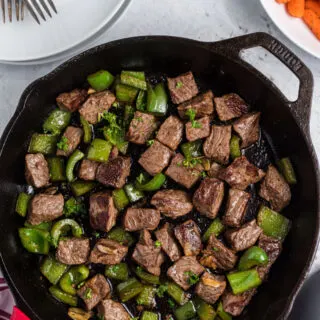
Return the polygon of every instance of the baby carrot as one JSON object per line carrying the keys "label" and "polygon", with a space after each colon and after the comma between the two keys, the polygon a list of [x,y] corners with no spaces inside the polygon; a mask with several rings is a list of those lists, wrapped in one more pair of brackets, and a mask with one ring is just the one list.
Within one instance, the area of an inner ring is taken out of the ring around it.
{"label": "baby carrot", "polygon": [[320,40],[320,17],[313,11],[309,9],[306,9],[304,14],[303,19],[308,26],[318,39]]}
{"label": "baby carrot", "polygon": [[305,9],[309,9],[313,11],[319,16],[320,16],[320,1],[312,0],[306,0],[306,4]]}
{"label": "baby carrot", "polygon": [[305,6],[305,0],[291,0],[291,1],[287,3],[287,9],[290,15],[294,17],[302,18],[304,14]]}

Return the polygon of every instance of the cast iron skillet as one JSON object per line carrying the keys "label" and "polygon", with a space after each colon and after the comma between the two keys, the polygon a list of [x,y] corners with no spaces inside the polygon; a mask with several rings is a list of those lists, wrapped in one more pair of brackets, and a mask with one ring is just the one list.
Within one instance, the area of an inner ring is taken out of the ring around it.
{"label": "cast iron skillet", "polygon": [[[41,129],[42,120],[46,117],[58,94],[82,85],[87,75],[101,68],[117,73],[122,69],[135,69],[155,72],[164,72],[172,76],[191,70],[205,81],[205,86],[212,89],[216,95],[232,92],[237,92],[256,109],[263,111],[261,124],[270,145],[279,157],[290,155],[298,176],[299,183],[293,190],[293,199],[291,204],[284,212],[293,222],[292,228],[284,244],[284,251],[274,266],[268,281],[253,299],[248,309],[239,319],[255,320],[260,319],[287,319],[297,293],[305,279],[317,248],[319,232],[319,171],[309,132],[309,119],[313,86],[312,75],[305,65],[291,52],[274,38],[264,33],[258,33],[213,43],[206,43],[180,38],[157,36],[140,37],[115,41],[92,49],[66,62],[49,74],[31,84],[24,92],[14,115],[4,132],[0,142],[0,237],[1,267],[16,297],[18,306],[33,319],[66,319],[66,308],[51,298],[46,286],[40,279],[38,260],[34,255],[26,253],[20,244],[17,234],[17,227],[22,224],[21,218],[14,213],[15,200],[19,191],[25,186],[24,175],[24,157],[29,139],[33,132]],[[239,54],[242,49],[261,46],[270,51],[286,65],[300,80],[299,99],[292,103],[285,99],[281,92],[262,74],[240,59]]]}

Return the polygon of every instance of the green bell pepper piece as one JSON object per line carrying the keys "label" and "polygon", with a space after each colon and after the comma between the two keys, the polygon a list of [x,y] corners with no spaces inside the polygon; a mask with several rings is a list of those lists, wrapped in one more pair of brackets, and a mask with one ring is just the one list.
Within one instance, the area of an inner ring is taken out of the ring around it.
{"label": "green bell pepper piece", "polygon": [[124,281],[128,280],[129,276],[129,271],[128,267],[126,263],[121,263],[114,265],[110,265],[106,266],[105,271],[105,276],[111,279],[122,281]]}
{"label": "green bell pepper piece", "polygon": [[126,71],[122,71],[120,77],[121,83],[129,86],[143,90],[147,90],[147,85],[144,72]]}
{"label": "green bell pepper piece", "polygon": [[62,219],[54,224],[51,230],[51,236],[53,245],[56,247],[58,246],[59,238],[64,235],[71,229],[73,236],[78,238],[82,236],[83,234],[83,230],[82,228],[75,220],[71,219]]}
{"label": "green bell pepper piece", "polygon": [[81,266],[75,266],[70,268],[69,271],[64,274],[61,278],[59,282],[60,288],[65,292],[72,295],[76,295],[77,291],[76,289],[77,285],[86,280],[89,276],[90,271],[88,267],[84,265],[79,265]]}
{"label": "green bell pepper piece", "polygon": [[84,133],[83,140],[85,144],[89,144],[91,141],[92,137],[92,133],[93,129],[92,125],[81,116],[80,117],[80,122],[82,126]]}
{"label": "green bell pepper piece", "polygon": [[159,276],[154,275],[149,273],[145,271],[139,266],[138,266],[135,271],[136,275],[142,280],[148,283],[158,285],[156,284],[160,284],[160,281]]}
{"label": "green bell pepper piece", "polygon": [[136,202],[144,197],[144,193],[136,188],[133,184],[128,184],[124,186],[124,188],[125,192],[131,203]]}
{"label": "green bell pepper piece", "polygon": [[53,157],[47,159],[48,165],[49,166],[50,178],[52,182],[59,182],[64,181],[66,180],[65,165],[64,159],[59,157]]}
{"label": "green bell pepper piece", "polygon": [[21,242],[24,248],[28,251],[32,253],[43,254],[48,254],[50,246],[48,239],[50,238],[49,232],[42,230],[34,228],[19,228],[19,234]]}
{"label": "green bell pepper piece", "polygon": [[283,241],[289,231],[291,225],[291,221],[282,215],[264,206],[261,206],[260,211],[259,209],[257,220],[258,220],[258,224],[262,229],[264,234],[271,237],[276,238],[279,240]]}
{"label": "green bell pepper piece", "polygon": [[28,208],[29,202],[32,196],[23,192],[21,192],[18,196],[16,203],[16,207],[15,209],[18,214],[23,217],[25,217],[28,211]]}
{"label": "green bell pepper piece", "polygon": [[196,310],[197,314],[200,320],[214,320],[216,317],[216,313],[212,305],[209,304],[204,301],[198,297],[197,297],[193,300]]}
{"label": "green bell pepper piece", "polygon": [[159,190],[166,180],[166,176],[162,173],[158,173],[149,181],[145,183],[142,184],[137,181],[136,184],[136,188],[141,191],[146,191],[150,192],[154,191]]}
{"label": "green bell pepper piece", "polygon": [[172,282],[167,282],[169,283],[166,283],[167,288],[167,292],[169,296],[173,298],[179,305],[184,305],[188,300],[188,296],[181,287]]}
{"label": "green bell pepper piece", "polygon": [[186,320],[194,318],[196,315],[196,309],[192,301],[190,301],[177,308],[174,312],[174,314],[177,320]]}
{"label": "green bell pepper piece", "polygon": [[116,189],[118,190],[113,190],[112,194],[114,203],[117,209],[120,210],[124,209],[124,208],[130,204],[129,200],[124,190],[125,189]]}
{"label": "green bell pepper piece", "polygon": [[44,277],[45,276],[52,284],[56,285],[59,281],[68,268],[68,265],[66,265],[58,261],[52,256],[47,256],[42,263],[40,267],[40,270]]}
{"label": "green bell pepper piece", "polygon": [[121,227],[116,227],[107,233],[107,238],[118,242],[121,243],[130,247],[131,246],[135,243],[135,239],[132,235],[132,234],[126,231]]}
{"label": "green bell pepper piece", "polygon": [[54,135],[60,135],[63,130],[67,127],[70,122],[71,118],[71,113],[67,111],[65,111],[58,109],[56,109],[51,112],[49,116],[45,121],[43,125],[43,128],[44,132],[48,133],[52,133]]}
{"label": "green bell pepper piece", "polygon": [[94,90],[98,91],[102,91],[108,89],[112,84],[114,80],[114,76],[109,72],[105,70],[101,70],[97,72],[89,75],[87,78],[87,80],[90,85]]}
{"label": "green bell pepper piece", "polygon": [[117,292],[119,297],[122,302],[126,302],[131,299],[140,294],[143,289],[143,285],[135,278],[130,278],[130,279],[117,285]]}
{"label": "green bell pepper piece", "polygon": [[52,222],[51,221],[49,222],[43,222],[37,225],[31,225],[29,222],[25,221],[24,226],[28,228],[31,228],[38,229],[46,231],[50,231],[52,226]]}
{"label": "green bell pepper piece", "polygon": [[78,299],[77,297],[64,292],[56,286],[51,286],[49,289],[49,291],[53,297],[59,301],[71,306],[76,307],[78,303]]}
{"label": "green bell pepper piece", "polygon": [[251,267],[265,265],[268,263],[268,256],[265,251],[261,248],[257,246],[253,246],[245,251],[245,252],[241,257],[238,265],[238,269],[241,271],[247,270],[253,268]]}
{"label": "green bell pepper piece", "polygon": [[78,181],[73,182],[70,184],[73,194],[77,197],[81,196],[89,192],[97,186],[97,182],[83,181],[80,180]]}
{"label": "green bell pepper piece", "polygon": [[116,96],[117,100],[124,102],[131,103],[134,101],[137,95],[139,90],[137,88],[131,87],[123,84],[120,84],[116,85]]}
{"label": "green bell pepper piece", "polygon": [[69,158],[67,162],[66,169],[66,176],[68,181],[71,182],[75,180],[74,169],[77,163],[85,157],[84,153],[77,149],[73,153]]}
{"label": "green bell pepper piece", "polygon": [[148,311],[144,311],[140,319],[141,320],[158,320],[158,314],[157,314],[153,312]]}
{"label": "green bell pepper piece", "polygon": [[184,155],[186,159],[190,159],[195,158],[202,156],[202,141],[200,140],[195,140],[197,141],[188,142],[181,145],[181,150]]}
{"label": "green bell pepper piece", "polygon": [[153,89],[150,85],[148,88],[147,95],[147,111],[158,116],[163,116],[167,113],[168,107],[168,97],[163,83],[158,83]]}
{"label": "green bell pepper piece", "polygon": [[136,100],[136,109],[140,111],[145,111],[146,107],[147,99],[147,95],[146,91],[142,90],[140,90]]}
{"label": "green bell pepper piece", "polygon": [[249,270],[230,273],[227,276],[232,291],[235,295],[240,294],[253,288],[255,288],[259,286],[262,282],[256,269],[251,269]]}
{"label": "green bell pepper piece", "polygon": [[217,310],[217,314],[219,318],[219,319],[224,320],[232,320],[232,316],[226,312],[224,311],[223,307],[222,302],[219,302]]}
{"label": "green bell pepper piece", "polygon": [[295,172],[290,159],[288,157],[286,158],[282,158],[282,159],[278,161],[278,166],[281,172],[288,183],[292,185],[297,183],[297,180]]}
{"label": "green bell pepper piece", "polygon": [[100,139],[94,139],[91,144],[89,148],[87,158],[94,161],[100,162],[104,162],[108,161],[111,149],[112,149],[112,144],[108,141]]}
{"label": "green bell pepper piece", "polygon": [[29,153],[41,153],[46,155],[55,154],[56,150],[56,145],[58,141],[58,136],[49,134],[40,134],[36,133],[32,135],[28,150]]}
{"label": "green bell pepper piece", "polygon": [[230,142],[230,155],[232,159],[234,159],[241,156],[240,141],[240,137],[236,136],[237,135],[232,135]]}
{"label": "green bell pepper piece", "polygon": [[221,218],[215,218],[210,225],[204,234],[202,238],[203,241],[206,242],[207,242],[212,234],[213,234],[217,237],[218,236],[223,232],[225,228],[220,219]]}
{"label": "green bell pepper piece", "polygon": [[155,300],[156,288],[152,286],[144,286],[142,291],[141,292],[138,296],[136,300],[138,305],[142,305],[148,307],[148,308],[152,308],[155,304]]}

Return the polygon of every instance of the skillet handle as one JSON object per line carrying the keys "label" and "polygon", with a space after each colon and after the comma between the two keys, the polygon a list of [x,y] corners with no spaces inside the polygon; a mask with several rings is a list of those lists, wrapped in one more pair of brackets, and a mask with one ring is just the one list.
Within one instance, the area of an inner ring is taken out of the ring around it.
{"label": "skillet handle", "polygon": [[310,137],[309,127],[313,88],[313,76],[311,72],[299,58],[283,44],[269,34],[260,32],[220,41],[214,44],[213,48],[215,45],[219,46],[236,60],[244,62],[239,55],[242,50],[260,46],[266,49],[276,57],[292,71],[298,78],[300,82],[298,99],[296,101],[292,102],[287,99],[282,95],[283,100],[287,104],[306,135]]}

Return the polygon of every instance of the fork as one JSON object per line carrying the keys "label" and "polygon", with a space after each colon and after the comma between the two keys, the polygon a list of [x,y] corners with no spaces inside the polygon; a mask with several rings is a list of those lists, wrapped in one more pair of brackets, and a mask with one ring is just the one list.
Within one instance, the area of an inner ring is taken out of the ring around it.
{"label": "fork", "polygon": [[[6,21],[6,7],[8,11],[8,17],[10,22],[12,22],[13,8],[12,0],[7,0],[7,6],[5,6],[5,0],[0,0],[1,7],[2,13],[2,19],[4,24]],[[15,3],[14,4],[16,16],[16,20],[18,21],[21,20],[21,22],[24,18],[24,4],[23,0],[14,0]]]}
{"label": "fork", "polygon": [[[53,1],[54,0],[47,0],[49,7],[47,4],[45,0],[39,0],[40,4],[40,6],[37,0],[23,0],[28,10],[37,23],[40,24],[40,19],[39,21],[38,15],[46,22],[46,18],[41,8],[41,6],[51,19],[52,15],[50,11],[49,6],[51,7],[53,11],[57,14],[57,10]],[[7,0],[10,1],[12,0]],[[14,0],[17,1],[19,0]]]}

